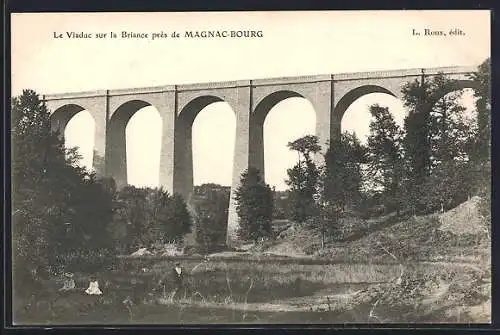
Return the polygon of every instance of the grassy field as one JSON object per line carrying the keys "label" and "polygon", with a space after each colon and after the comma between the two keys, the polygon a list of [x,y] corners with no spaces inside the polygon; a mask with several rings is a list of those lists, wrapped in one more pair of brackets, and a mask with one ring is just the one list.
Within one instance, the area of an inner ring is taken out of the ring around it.
{"label": "grassy field", "polygon": [[[461,290],[471,297],[461,299],[469,305],[479,305],[488,299],[486,293],[472,292],[473,287],[479,288],[478,283],[483,277],[474,278],[478,271],[466,265],[445,266],[439,263],[418,263],[404,267],[394,264],[283,264],[268,258],[266,262],[252,261],[220,260],[202,261],[192,260],[182,262],[188,274],[186,290],[173,299],[169,299],[172,286],[154,290],[161,274],[172,269],[172,260],[129,259],[120,261],[115,270],[95,274],[99,279],[103,293],[101,297],[87,296],[82,292],[87,286],[90,274],[75,273],[76,283],[79,290],[68,293],[57,292],[56,280],[51,281],[54,285],[49,298],[45,298],[42,304],[34,304],[27,308],[15,310],[15,320],[19,323],[41,324],[134,323],[216,323],[225,322],[300,323],[321,322],[332,323],[355,322],[405,322],[430,321],[437,322],[456,321],[457,315],[450,316],[424,313],[421,309],[427,299],[446,282],[447,291],[436,301],[430,301],[431,311],[441,308],[442,303]],[[474,321],[465,312],[461,312],[461,322]],[[426,291],[412,297],[410,290]],[[393,299],[379,300],[383,295],[389,296]],[[404,290],[403,285],[414,285],[408,290]],[[132,304],[123,303],[128,297],[132,300]],[[458,298],[454,297],[454,303],[458,304]]]}
{"label": "grassy field", "polygon": [[[331,243],[323,251],[313,246],[317,241],[313,234],[298,230],[282,239],[255,251],[200,256],[119,258],[98,272],[90,273],[74,271],[77,291],[64,293],[56,291],[63,285],[57,278],[50,278],[34,299],[18,298],[13,302],[14,322],[20,324],[132,324],[229,323],[334,323],[422,322],[488,323],[491,315],[491,279],[489,238],[481,231],[483,223],[471,221],[460,230],[452,225],[466,212],[475,217],[470,203],[442,215],[413,218],[389,223],[375,222],[378,228],[345,240]],[[171,270],[176,259],[181,261],[187,273],[185,290],[171,299],[172,284],[159,288],[157,284],[161,276]],[[84,291],[92,274],[98,278],[103,295],[99,297],[85,295]],[[306,255],[305,248],[317,250]]]}

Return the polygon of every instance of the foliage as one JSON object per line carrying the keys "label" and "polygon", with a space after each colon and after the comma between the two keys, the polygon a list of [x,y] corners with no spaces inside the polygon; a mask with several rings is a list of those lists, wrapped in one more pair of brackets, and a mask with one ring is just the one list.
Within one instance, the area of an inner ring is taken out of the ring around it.
{"label": "foliage", "polygon": [[145,225],[150,223],[147,217],[146,204],[146,189],[141,189],[130,186],[126,186],[117,193],[116,208],[114,212],[113,225],[113,232],[121,247],[120,249],[126,249],[128,252],[139,246],[143,246],[143,236],[146,230]]}
{"label": "foliage", "polygon": [[178,240],[191,231],[191,219],[184,201],[180,196],[176,194],[172,196],[166,191],[162,189],[141,188],[137,188],[133,186],[127,186],[118,192],[112,231],[114,232],[115,242],[118,250],[129,252],[141,247],[148,247],[156,243],[164,243]]}
{"label": "foliage", "polygon": [[475,131],[474,122],[464,116],[465,107],[460,104],[458,100],[462,92],[457,90],[458,86],[457,81],[448,79],[442,75],[434,76],[431,82],[432,93],[435,97],[436,102],[432,105],[430,112],[430,126],[429,139],[431,147],[431,167],[434,168],[442,162],[453,160],[467,161],[472,148],[472,142]]}
{"label": "foliage", "polygon": [[[313,215],[314,207],[314,202],[313,195],[315,194],[320,172],[313,160],[310,154],[317,154],[322,148],[318,145],[319,140],[317,136],[307,135],[287,144],[290,150],[297,151],[299,155],[297,164],[292,168],[287,170],[288,178],[285,183],[290,187],[289,193],[291,204],[292,214],[292,219],[301,223]],[[301,156],[304,158],[302,163]]]}
{"label": "foliage", "polygon": [[479,66],[478,71],[471,75],[471,80],[475,83],[474,91],[474,95],[476,99],[475,104],[477,115],[477,135],[475,139],[473,154],[471,155],[472,165],[471,173],[475,182],[474,186],[474,191],[478,193],[482,199],[480,206],[480,212],[484,219],[488,232],[491,228],[491,134],[491,59],[488,58]]}
{"label": "foliage", "polygon": [[308,221],[307,220],[308,227],[320,233],[321,239],[321,247],[324,248],[326,241],[327,236],[333,236],[337,238],[337,239],[341,238],[341,233],[342,229],[341,224],[341,220],[343,216],[343,212],[341,208],[330,202],[318,202],[316,205],[316,211],[315,215],[310,217]]}
{"label": "foliage", "polygon": [[194,186],[194,193],[196,197],[200,197],[202,198],[214,192],[221,193],[229,193],[231,188],[229,187],[231,186],[225,186],[213,183],[205,183],[205,184]]}
{"label": "foliage", "polygon": [[12,99],[12,159],[13,259],[14,271],[67,265],[59,263],[62,255],[76,250],[109,249],[109,241],[106,228],[111,216],[111,207],[112,195],[100,183],[93,174],[78,166],[79,157],[76,148],[65,149],[63,140],[60,134],[51,132],[49,111],[33,90],[24,90],[21,96]]}
{"label": "foliage", "polygon": [[403,178],[404,178],[404,165],[402,149],[402,143],[403,133],[394,120],[388,108],[374,105],[369,108],[372,118],[370,125],[370,133],[368,139],[367,149],[368,155],[368,175],[374,188],[381,189],[384,202],[388,207],[399,211]]}
{"label": "foliage", "polygon": [[[369,107],[372,118],[367,147],[362,146],[353,134],[345,134],[332,140],[325,156],[325,164],[316,183],[316,200],[311,208],[313,215],[309,215],[308,225],[320,231],[323,236],[341,231],[341,219],[347,210],[356,208],[365,217],[399,211],[423,214],[452,208],[475,194],[481,193],[484,198],[484,190],[489,188],[489,164],[484,152],[475,153],[484,149],[490,123],[491,105],[489,82],[491,77],[489,59],[479,67],[477,74],[470,76],[475,82],[476,109],[479,113],[477,122],[465,116],[464,109],[459,100],[461,94],[459,81],[447,78],[443,73],[430,76],[423,75],[419,79],[405,85],[402,90],[405,105],[409,113],[405,120],[404,129],[400,129],[387,108],[376,105]],[[290,186],[299,185],[298,180],[306,181],[305,169],[298,165],[289,170]],[[309,142],[297,141],[288,145],[309,153],[304,148]],[[487,199],[484,205],[484,217],[489,217]]]}
{"label": "foliage", "polygon": [[477,71],[470,76],[475,85],[473,89],[476,100],[477,122],[478,134],[474,151],[476,158],[480,160],[489,160],[490,156],[491,138],[491,63],[491,59],[489,58],[479,66]]}
{"label": "foliage", "polygon": [[448,210],[467,200],[471,196],[473,183],[471,171],[471,164],[448,161],[439,165],[425,181],[422,187],[427,191],[422,193],[421,199],[418,199],[427,212],[441,211]]}
{"label": "foliage", "polygon": [[425,79],[423,74],[421,80],[407,83],[402,89],[404,105],[408,110],[408,114],[404,121],[405,135],[403,143],[405,151],[405,156],[408,166],[408,176],[411,184],[420,185],[429,172],[430,168],[430,154],[429,131],[429,110],[430,106],[429,97],[430,84]]}
{"label": "foliage", "polygon": [[290,190],[284,191],[274,191],[274,202],[273,219],[277,220],[281,220],[291,218],[294,209],[293,207],[293,203],[290,198]]}
{"label": "foliage", "polygon": [[362,181],[361,164],[366,162],[366,150],[361,144],[358,138],[352,133],[344,132],[340,137],[332,139],[325,155],[325,163],[323,179],[323,199],[333,204],[343,212],[348,205],[355,205],[361,197],[360,193]]}
{"label": "foliage", "polygon": [[347,132],[338,137],[331,140],[330,145],[325,155],[325,165],[323,168],[319,183],[317,183],[315,191],[314,214],[310,219],[308,223],[310,227],[320,232],[322,237],[322,245],[324,245],[326,235],[338,234],[341,230],[340,223],[347,206],[355,206],[361,198],[361,189],[362,181],[361,164],[366,161],[366,154],[365,149],[355,135]]}
{"label": "foliage", "polygon": [[409,83],[403,89],[405,104],[409,109],[409,114],[405,120],[404,155],[406,162],[406,183],[402,189],[407,194],[405,202],[411,209],[413,213],[427,213],[443,205],[445,207],[452,203],[456,204],[463,200],[463,195],[468,193],[471,188],[471,179],[467,173],[471,168],[469,161],[472,155],[476,136],[476,127],[473,121],[464,116],[464,107],[460,105],[458,99],[460,95],[458,82],[448,78],[441,73],[430,78],[423,76],[420,81]]}
{"label": "foliage", "polygon": [[492,207],[491,198],[491,163],[488,158],[486,162],[478,164],[473,164],[471,174],[471,178],[475,181],[472,192],[477,193],[481,198],[480,209],[480,213],[483,218],[489,232],[491,229],[491,205]]}
{"label": "foliage", "polygon": [[296,151],[303,155],[305,160],[309,160],[311,159],[310,155],[318,152],[321,150],[321,146],[318,144],[319,140],[317,136],[311,135],[306,135],[292,142],[289,142],[287,146],[291,150]]}
{"label": "foliage", "polygon": [[160,223],[165,236],[171,241],[176,241],[181,239],[186,234],[191,232],[192,221],[185,202],[183,198],[177,194],[172,195],[168,208],[163,208],[163,211],[155,219]]}
{"label": "foliage", "polygon": [[249,168],[242,173],[240,181],[240,185],[236,191],[235,199],[237,203],[236,210],[240,221],[238,233],[239,237],[245,240],[251,240],[256,241],[261,237],[271,236],[272,230],[271,224],[273,212],[273,193],[270,187],[263,180],[257,168]]}
{"label": "foliage", "polygon": [[196,226],[195,231],[196,241],[202,248],[205,253],[211,252],[221,246],[225,245],[226,238],[230,189],[213,184],[204,184],[199,187],[200,192],[198,193],[199,199],[196,204],[196,215],[195,222]]}

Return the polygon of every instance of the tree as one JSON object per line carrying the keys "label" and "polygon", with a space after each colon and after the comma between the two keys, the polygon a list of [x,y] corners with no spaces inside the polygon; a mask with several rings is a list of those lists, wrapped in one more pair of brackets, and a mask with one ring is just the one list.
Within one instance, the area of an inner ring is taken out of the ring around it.
{"label": "tree", "polygon": [[[463,165],[462,163],[469,160],[473,142],[474,129],[470,121],[463,116],[464,107],[457,102],[460,95],[458,82],[446,77],[441,73],[427,79],[423,74],[420,81],[408,83],[403,90],[405,106],[409,108],[409,114],[405,120],[405,129],[404,148],[407,167],[407,181],[405,187],[408,196],[406,201],[412,208],[413,213],[429,211],[429,194],[438,194],[434,192],[429,192],[429,179],[434,172],[442,174]],[[434,199],[437,203],[448,202],[440,198]]]}
{"label": "tree", "polygon": [[203,192],[203,196],[197,201],[196,208],[197,216],[195,220],[196,224],[196,232],[195,234],[197,243],[201,246],[206,253],[225,245],[226,239],[229,201],[230,193],[229,189],[224,188],[219,185],[204,184],[200,188]]}
{"label": "tree", "polygon": [[340,220],[345,213],[348,206],[353,206],[357,204],[361,197],[361,186],[363,180],[361,170],[361,164],[366,162],[366,153],[365,149],[355,135],[347,132],[338,137],[331,139],[329,147],[325,155],[325,165],[321,179],[320,190],[321,203],[320,209],[323,214],[319,216],[323,218],[319,225],[323,231],[335,232],[339,230]]}
{"label": "tree", "polygon": [[360,198],[360,192],[362,180],[361,168],[361,164],[366,162],[366,150],[361,144],[358,138],[352,133],[345,132],[339,137],[335,138],[330,141],[330,146],[325,154],[324,181],[323,191],[325,200],[335,203],[343,212],[348,205],[354,205]]}
{"label": "tree", "polygon": [[272,230],[271,226],[273,210],[273,194],[271,188],[263,180],[258,169],[254,168],[249,168],[242,173],[240,181],[240,185],[236,191],[235,199],[237,203],[236,210],[241,223],[237,233],[239,237],[245,240],[252,240],[256,242],[261,237],[271,236]]}
{"label": "tree", "polygon": [[129,226],[131,223],[128,218],[128,212],[125,203],[121,200],[115,199],[113,206],[113,216],[111,221],[108,227],[108,233],[112,242],[113,250],[119,254],[123,254],[129,251],[131,243],[129,241]]}
{"label": "tree", "polygon": [[293,210],[294,212],[293,204],[290,200],[290,190],[280,191],[273,189],[274,197],[274,208],[273,219],[277,220],[281,220],[288,219],[293,217]]}
{"label": "tree", "polygon": [[431,168],[435,168],[439,164],[452,160],[456,160],[467,161],[471,152],[475,131],[474,123],[465,117],[464,112],[467,109],[458,102],[462,92],[457,89],[459,89],[457,81],[446,78],[444,75],[440,74],[432,78],[430,88],[432,106],[430,110],[430,125],[429,138],[431,149]]}
{"label": "tree", "polygon": [[474,84],[475,107],[477,114],[477,135],[474,150],[474,155],[472,155],[472,171],[475,183],[474,190],[481,198],[479,209],[487,228],[489,234],[491,234],[491,138],[491,59],[489,58],[479,66],[477,71],[470,76]]}
{"label": "tree", "polygon": [[65,256],[75,251],[82,252],[94,249],[107,248],[106,227],[110,214],[110,195],[100,185],[93,174],[78,165],[79,157],[76,148],[66,149],[60,134],[51,132],[50,115],[46,107],[34,90],[24,90],[21,96],[12,98],[12,160],[13,256],[14,271],[27,270],[33,267],[66,266]]}
{"label": "tree", "polygon": [[407,165],[408,189],[410,199],[417,199],[420,197],[421,189],[425,179],[430,174],[431,158],[431,151],[429,138],[430,116],[430,86],[429,82],[425,80],[424,74],[422,74],[421,79],[406,84],[402,89],[404,105],[408,110],[408,114],[404,121],[405,135],[403,143]]}
{"label": "tree", "polygon": [[475,84],[473,89],[476,100],[475,105],[477,113],[477,123],[478,135],[476,145],[474,151],[476,159],[486,161],[490,159],[491,135],[491,59],[489,58],[479,66],[477,71],[470,76],[471,79]]}
{"label": "tree", "polygon": [[378,105],[374,105],[370,107],[370,112],[373,118],[370,124],[370,133],[368,139],[367,149],[368,157],[368,174],[371,181],[375,188],[382,189],[385,201],[389,208],[396,209],[399,213],[400,205],[404,164],[402,154],[402,143],[403,133],[399,126],[395,123],[394,119],[387,107],[382,107]]}
{"label": "tree", "polygon": [[49,245],[53,231],[50,226],[51,222],[58,221],[62,231],[64,222],[60,222],[64,209],[64,204],[53,197],[53,181],[49,174],[52,167],[64,169],[66,161],[65,151],[61,142],[57,137],[50,134],[50,116],[45,106],[33,90],[24,90],[21,96],[13,98],[12,103],[12,172],[13,244],[14,268],[19,269],[40,266],[48,266],[52,261]]}
{"label": "tree", "polygon": [[471,173],[471,165],[467,162],[457,162],[449,160],[442,163],[434,169],[431,175],[427,177],[423,187],[427,191],[422,193],[421,199],[419,199],[420,203],[425,206],[426,212],[431,212],[448,210],[458,205],[462,202],[468,199],[471,194],[473,183],[473,176]]}
{"label": "tree", "polygon": [[140,247],[149,246],[149,243],[145,239],[145,234],[150,223],[148,219],[146,197],[149,190],[134,187],[129,185],[125,187],[118,192],[117,200],[123,205],[123,210],[117,211],[114,220],[122,222],[126,224],[126,237],[124,243],[127,251],[130,251]]}
{"label": "tree", "polygon": [[70,224],[67,230],[70,234],[71,238],[71,250],[97,249],[107,249],[111,247],[110,237],[106,226],[111,222],[113,214],[113,193],[110,193],[100,181],[93,175],[89,175],[73,192],[68,204],[75,214],[68,221]]}
{"label": "tree", "polygon": [[[289,142],[288,145],[289,149],[296,151],[303,156],[306,161],[311,160],[311,154],[317,153],[321,150],[321,146],[318,144],[319,140],[317,136],[311,135],[306,135],[292,142]],[[299,159],[300,162],[300,156]]]}
{"label": "tree", "polygon": [[183,236],[191,231],[191,218],[186,205],[182,197],[176,194],[171,197],[167,191],[161,189],[141,188],[137,188],[133,186],[127,186],[118,193],[118,200],[121,204],[115,212],[114,223],[116,231],[115,236],[121,236],[122,242],[117,244],[125,245],[128,251],[134,250],[140,247],[148,247],[158,242],[162,243],[174,241],[179,241]]}
{"label": "tree", "polygon": [[320,233],[321,237],[321,248],[324,248],[327,235],[332,235],[338,233],[340,230],[340,219],[342,216],[342,210],[335,201],[325,198],[325,193],[324,189],[326,180],[325,175],[322,175],[318,184],[316,193],[314,196],[314,210],[313,215],[310,216],[307,221],[308,227]]}
{"label": "tree", "polygon": [[169,204],[166,208],[164,212],[166,215],[162,217],[161,223],[163,224],[164,232],[168,239],[178,241],[184,237],[187,234],[191,232],[191,228],[192,222],[191,217],[188,211],[187,206],[182,196],[178,194],[174,194],[171,198]]}
{"label": "tree", "polygon": [[[292,168],[287,170],[288,176],[286,183],[290,188],[290,199],[292,203],[292,218],[297,221],[302,222],[312,215],[314,203],[313,196],[316,190],[316,186],[318,182],[319,175],[319,171],[310,154],[317,154],[321,149],[318,143],[319,141],[316,136],[307,135],[287,144],[290,150],[298,151],[298,163]],[[304,163],[300,160],[302,155]]]}

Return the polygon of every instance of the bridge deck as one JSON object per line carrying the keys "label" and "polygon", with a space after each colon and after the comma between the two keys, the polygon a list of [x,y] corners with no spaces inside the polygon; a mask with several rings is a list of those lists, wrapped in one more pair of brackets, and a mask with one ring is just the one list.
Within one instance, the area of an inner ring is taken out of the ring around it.
{"label": "bridge deck", "polygon": [[223,88],[270,86],[310,83],[330,81],[349,81],[369,79],[395,78],[420,76],[423,70],[426,75],[433,75],[442,72],[446,74],[454,74],[456,75],[474,73],[478,68],[470,66],[456,66],[452,67],[420,68],[408,69],[345,73],[303,76],[281,77],[262,79],[228,81],[197,83],[177,85],[170,85],[147,87],[103,90],[49,94],[42,96],[45,101],[87,97],[108,96],[113,96],[135,94],[158,93],[162,92],[175,91],[181,92],[186,91]]}

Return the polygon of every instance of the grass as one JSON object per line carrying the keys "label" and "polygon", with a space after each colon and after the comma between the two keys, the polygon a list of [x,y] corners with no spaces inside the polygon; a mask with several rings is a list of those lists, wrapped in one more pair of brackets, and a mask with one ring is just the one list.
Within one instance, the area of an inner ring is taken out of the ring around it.
{"label": "grass", "polygon": [[[392,217],[387,217],[388,222],[378,222],[376,231],[352,233],[345,241],[338,241],[311,256],[293,257],[237,252],[228,257],[177,256],[173,257],[118,257],[112,265],[95,272],[75,271],[75,282],[80,291],[63,294],[56,291],[62,285],[53,279],[38,298],[30,304],[26,300],[17,299],[14,309],[15,321],[25,324],[85,324],[164,323],[334,323],[357,322],[487,322],[491,313],[491,279],[489,238],[478,229],[471,235],[464,230],[455,235],[450,224],[459,219],[466,210],[468,216],[475,209],[467,204],[450,211],[445,218],[447,229],[440,229],[443,217],[433,215],[394,222]],[[176,299],[167,299],[173,287],[169,285],[158,290],[157,282],[165,272],[171,271],[174,261],[181,261],[187,273],[187,289]],[[295,246],[317,248],[318,239],[300,229],[280,242]],[[91,297],[83,294],[91,275],[97,275],[103,293],[103,297]],[[133,303],[124,304],[128,297]]]}
{"label": "grass", "polygon": [[[95,274],[76,272],[75,277],[79,291],[67,293],[52,292],[52,306],[49,299],[41,306],[33,306],[25,310],[16,309],[15,317],[16,322],[40,324],[53,323],[59,324],[72,323],[160,323],[274,322],[298,323],[317,322],[369,322],[371,313],[390,321],[415,320],[425,314],[420,310],[402,313],[409,306],[421,304],[418,299],[407,294],[402,285],[394,284],[402,274],[400,264],[295,264],[283,263],[281,259],[266,258],[266,262],[250,261],[184,261],[183,265],[189,275],[187,289],[173,300],[167,300],[172,287],[167,285],[166,289],[153,290],[160,276],[172,267],[172,260],[143,260],[133,259],[123,260],[113,270]],[[438,263],[416,263],[405,266],[404,283],[413,286],[412,281],[426,283],[435,278],[454,284],[449,291],[456,295],[461,291],[464,298],[472,289],[459,283],[468,282],[475,285],[472,279],[477,271]],[[102,298],[83,294],[90,275],[97,275],[103,294]],[[278,308],[267,310],[258,310],[264,304],[276,304]],[[122,302],[128,297],[134,302],[128,305]],[[382,299],[389,291],[391,299]],[[376,309],[371,309],[378,299]],[[482,303],[481,298],[473,303]],[[246,306],[259,307],[253,309]]]}
{"label": "grass", "polygon": [[[184,302],[201,302],[217,304],[240,303],[264,303],[284,299],[311,296],[323,290],[340,293],[358,284],[385,282],[398,272],[394,265],[331,264],[329,265],[280,263],[280,259],[265,263],[260,263],[253,261],[228,262],[222,261],[209,261],[205,262],[185,261],[183,265],[189,275],[187,279],[188,284]],[[130,295],[136,306],[144,305],[146,300],[150,298],[158,280],[165,271],[170,271],[172,265],[171,261],[157,261],[152,264],[148,261],[147,265],[136,260],[130,262],[117,267],[115,270],[96,274],[99,279],[101,289],[104,293],[102,299],[86,296],[80,292],[65,294],[56,293],[61,306],[65,308],[61,316],[61,308],[55,307],[56,315],[68,322],[78,320],[66,314],[83,316],[96,306],[104,310],[107,303],[118,306],[123,316],[128,315],[121,302]],[[53,319],[47,309],[46,314],[34,310],[18,313],[16,320]],[[76,285],[83,291],[91,274],[75,272]],[[163,295],[162,288],[154,293],[157,299]],[[172,288],[167,285],[166,292],[170,292]],[[82,302],[75,305],[75,301]]]}

